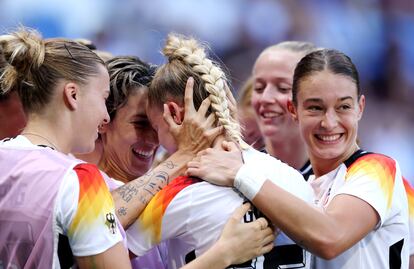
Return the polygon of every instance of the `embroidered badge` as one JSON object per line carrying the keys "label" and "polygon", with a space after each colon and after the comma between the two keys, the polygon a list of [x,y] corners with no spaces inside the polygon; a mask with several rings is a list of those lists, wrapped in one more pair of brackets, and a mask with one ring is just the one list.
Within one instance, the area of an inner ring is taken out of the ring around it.
{"label": "embroidered badge", "polygon": [[105,223],[108,227],[109,231],[113,234],[117,233],[116,232],[116,227],[115,216],[111,213],[107,213],[106,216],[106,221]]}

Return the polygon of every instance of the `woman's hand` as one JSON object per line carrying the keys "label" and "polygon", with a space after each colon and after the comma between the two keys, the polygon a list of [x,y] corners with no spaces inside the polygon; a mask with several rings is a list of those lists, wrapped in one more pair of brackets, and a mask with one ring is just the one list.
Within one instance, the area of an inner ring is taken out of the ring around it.
{"label": "woman's hand", "polygon": [[241,223],[241,220],[251,207],[249,203],[245,203],[236,210],[227,222],[223,230],[220,238],[216,244],[224,246],[222,255],[226,255],[231,264],[239,264],[266,253],[270,251],[273,247],[273,242],[275,238],[274,232],[268,225],[266,218],[260,218],[253,222],[249,223]]}
{"label": "woman's hand", "polygon": [[241,220],[250,208],[250,204],[247,203],[237,208],[227,222],[218,241],[206,252],[180,269],[208,269],[213,268],[217,269],[226,268],[233,264],[240,264],[270,251],[273,247],[273,242],[275,238],[273,230],[268,227],[268,223],[264,218],[260,218],[250,223],[241,223]]}
{"label": "woman's hand", "polygon": [[177,144],[179,150],[187,152],[190,152],[195,155],[200,151],[211,146],[212,143],[217,136],[223,132],[223,127],[215,127],[215,117],[213,113],[206,117],[207,110],[210,106],[210,101],[207,97],[201,104],[198,111],[196,111],[193,101],[193,89],[194,81],[191,76],[187,81],[185,92],[184,105],[185,113],[183,122],[180,124],[175,123],[169,109],[165,103],[164,106],[164,111],[163,115],[164,119],[168,124],[171,132]]}
{"label": "woman's hand", "polygon": [[199,152],[195,158],[187,164],[187,175],[201,178],[213,184],[227,186],[233,186],[234,180],[238,171],[243,164],[241,151],[235,143],[223,141],[222,144],[222,149],[210,148]]}

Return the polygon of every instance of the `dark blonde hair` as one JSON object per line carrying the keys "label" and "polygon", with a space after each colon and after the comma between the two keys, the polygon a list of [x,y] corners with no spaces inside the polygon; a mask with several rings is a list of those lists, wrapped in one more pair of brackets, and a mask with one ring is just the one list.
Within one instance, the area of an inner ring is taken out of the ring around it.
{"label": "dark blonde hair", "polygon": [[251,106],[251,100],[254,87],[254,77],[252,76],[250,76],[244,83],[240,89],[239,92],[238,103],[238,107],[242,108]]}
{"label": "dark blonde hair", "polygon": [[358,99],[361,94],[361,90],[359,76],[357,69],[350,57],[339,51],[332,49],[322,49],[310,53],[305,56],[297,65],[295,69],[294,74],[292,90],[292,100],[295,105],[298,103],[297,96],[300,89],[300,82],[309,77],[319,72],[326,70],[331,72],[335,74],[341,75],[350,79],[355,83]]}
{"label": "dark blonde hair", "polygon": [[41,112],[50,101],[55,87],[59,81],[63,79],[75,82],[84,85],[88,82],[89,77],[97,75],[99,72],[98,65],[105,66],[104,62],[93,52],[85,46],[76,42],[62,38],[50,39],[44,40],[37,31],[24,28],[20,28],[19,30],[8,35],[7,41],[0,41],[6,63],[0,78],[1,90],[5,93],[13,89],[17,89],[25,112]]}
{"label": "dark blonde hair", "polygon": [[149,87],[155,73],[156,67],[140,60],[138,57],[130,56],[118,56],[106,61],[110,77],[110,93],[106,102],[106,106],[111,119],[112,120],[115,116],[117,110],[126,104],[128,97],[140,87]]}
{"label": "dark blonde hair", "polygon": [[233,118],[229,109],[226,93],[226,88],[229,88],[225,74],[219,66],[207,57],[205,49],[199,42],[192,38],[188,38],[175,34],[170,34],[167,39],[166,44],[163,50],[163,54],[168,58],[168,62],[159,68],[155,75],[150,87],[149,94],[149,104],[160,106],[166,102],[167,98],[171,98],[179,102],[183,102],[185,86],[187,80],[190,76],[194,78],[194,104],[197,109],[205,98],[209,98],[211,102],[211,106],[209,112],[215,114],[217,120],[217,124],[223,126],[226,134],[227,138],[238,143],[243,147],[245,144],[241,137],[240,126],[236,119]]}
{"label": "dark blonde hair", "polygon": [[270,50],[278,49],[282,49],[294,52],[302,53],[305,55],[317,49],[317,48],[313,43],[302,41],[285,41],[268,47],[261,53],[263,53]]}

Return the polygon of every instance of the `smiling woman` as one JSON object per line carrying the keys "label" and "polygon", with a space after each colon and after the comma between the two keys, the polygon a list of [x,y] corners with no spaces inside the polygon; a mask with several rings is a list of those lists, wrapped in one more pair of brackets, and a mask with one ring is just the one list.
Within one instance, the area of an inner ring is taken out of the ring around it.
{"label": "smiling woman", "polygon": [[391,158],[380,154],[367,152],[359,149],[356,139],[359,121],[362,116],[366,98],[360,93],[358,72],[349,57],[336,50],[323,49],[309,53],[300,61],[295,69],[292,90],[292,101],[288,107],[304,138],[315,175],[308,178],[314,192],[314,206],[304,203],[270,182],[263,171],[268,164],[258,164],[255,168],[256,173],[254,182],[246,172],[251,166],[247,163],[235,162],[241,151],[234,147],[227,152],[216,153],[212,151],[201,153],[197,161],[189,163],[188,173],[217,184],[236,186],[242,193],[249,194],[254,193],[252,201],[273,223],[297,242],[314,254],[314,268],[393,268],[408,268],[409,246],[408,210],[407,199],[398,163]]}
{"label": "smiling woman", "polygon": [[[104,103],[109,93],[109,76],[103,61],[94,53],[84,46],[70,40],[58,39],[42,39],[38,32],[23,28],[10,34],[8,39],[0,42],[6,63],[1,75],[1,91],[6,93],[16,89],[27,117],[27,124],[22,133],[15,138],[0,141],[0,185],[3,191],[0,196],[0,242],[8,242],[0,244],[0,263],[6,267],[55,268],[68,268],[76,262],[79,268],[90,268],[93,262],[95,268],[130,268],[130,262],[121,241],[120,231],[114,221],[115,209],[113,200],[100,172],[96,166],[84,163],[67,155],[71,152],[87,153],[93,149],[99,125],[109,122],[109,117]],[[108,219],[111,225],[107,225]]]}
{"label": "smiling woman", "polygon": [[317,48],[311,43],[300,41],[285,41],[269,47],[264,50],[257,58],[252,71],[254,80],[253,89],[251,100],[254,113],[257,123],[264,138],[266,152],[300,171],[306,181],[312,172],[305,144],[302,139],[300,133],[297,123],[293,121],[287,107],[288,102],[292,100],[292,91],[293,75],[296,64],[308,53]]}
{"label": "smiling woman", "polygon": [[111,80],[111,92],[107,101],[108,110],[111,118],[111,122],[102,126],[100,130],[103,148],[102,157],[99,162],[99,167],[110,176],[124,182],[130,181],[142,175],[150,169],[153,160],[155,152],[158,146],[157,134],[148,121],[146,113],[146,107],[149,83],[150,83],[155,72],[155,67],[143,62],[139,59],[135,57],[115,57],[107,62]]}

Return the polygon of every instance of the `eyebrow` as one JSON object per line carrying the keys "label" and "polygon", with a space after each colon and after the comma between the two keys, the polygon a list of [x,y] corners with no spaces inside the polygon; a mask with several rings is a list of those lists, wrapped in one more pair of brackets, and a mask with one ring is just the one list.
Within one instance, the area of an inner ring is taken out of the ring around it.
{"label": "eyebrow", "polygon": [[[321,103],[323,102],[322,99],[318,98],[311,98],[307,99],[303,102],[312,102]],[[349,96],[347,96],[339,98],[340,101],[344,101],[349,99],[353,100],[353,97]]]}

